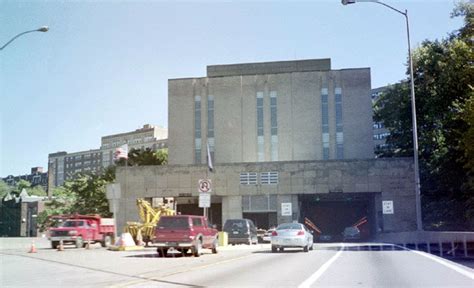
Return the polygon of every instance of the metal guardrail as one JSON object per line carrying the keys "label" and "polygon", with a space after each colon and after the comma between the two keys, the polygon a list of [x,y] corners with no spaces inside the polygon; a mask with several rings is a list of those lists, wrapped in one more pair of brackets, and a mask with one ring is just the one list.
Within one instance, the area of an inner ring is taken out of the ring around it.
{"label": "metal guardrail", "polygon": [[458,257],[460,256],[468,258],[474,258],[474,232],[447,232],[423,231],[417,232],[382,233],[376,236],[375,241],[386,243],[396,244],[410,249],[423,251],[445,257],[447,256]]}

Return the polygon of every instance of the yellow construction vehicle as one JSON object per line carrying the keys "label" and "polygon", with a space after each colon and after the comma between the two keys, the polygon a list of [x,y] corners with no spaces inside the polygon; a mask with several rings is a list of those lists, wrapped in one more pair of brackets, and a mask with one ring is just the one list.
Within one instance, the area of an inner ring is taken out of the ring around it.
{"label": "yellow construction vehicle", "polygon": [[143,199],[139,198],[137,201],[137,206],[139,213],[140,218],[142,222],[127,222],[127,226],[125,228],[125,232],[130,233],[135,241],[139,245],[143,244],[147,245],[149,241],[151,241],[154,236],[155,227],[161,216],[175,215],[177,213],[172,209],[165,207],[162,203],[159,207],[153,208],[149,202]]}

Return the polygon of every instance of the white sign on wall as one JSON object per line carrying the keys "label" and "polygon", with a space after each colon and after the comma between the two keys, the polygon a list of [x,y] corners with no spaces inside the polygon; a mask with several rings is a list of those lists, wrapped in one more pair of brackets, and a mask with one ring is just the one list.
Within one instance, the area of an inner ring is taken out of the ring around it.
{"label": "white sign on wall", "polygon": [[281,203],[281,215],[284,216],[292,216],[292,203]]}
{"label": "white sign on wall", "polygon": [[382,201],[383,210],[383,214],[394,214],[394,212],[393,201],[389,200],[391,201]]}
{"label": "white sign on wall", "polygon": [[202,208],[209,208],[211,205],[211,197],[210,193],[200,193],[199,196],[199,207]]}

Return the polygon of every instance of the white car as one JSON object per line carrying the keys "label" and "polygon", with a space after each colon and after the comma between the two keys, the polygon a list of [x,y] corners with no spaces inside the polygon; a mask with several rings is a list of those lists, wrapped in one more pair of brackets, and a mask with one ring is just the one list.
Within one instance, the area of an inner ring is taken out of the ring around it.
{"label": "white car", "polygon": [[308,252],[308,251],[313,249],[313,235],[304,225],[300,223],[283,223],[285,224],[280,224],[272,234],[271,241],[271,246],[272,252],[277,252],[278,248],[281,252],[286,248],[302,248],[304,252]]}

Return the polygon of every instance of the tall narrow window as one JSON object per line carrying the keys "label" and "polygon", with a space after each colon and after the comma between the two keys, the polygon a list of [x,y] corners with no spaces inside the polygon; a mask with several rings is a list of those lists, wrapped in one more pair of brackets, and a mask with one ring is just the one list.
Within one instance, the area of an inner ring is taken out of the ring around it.
{"label": "tall narrow window", "polygon": [[201,97],[199,96],[195,96],[195,105],[194,109],[195,123],[195,163],[197,164],[201,164],[201,151],[202,147],[201,138]]}
{"label": "tall narrow window", "polygon": [[323,155],[323,159],[325,160],[329,159],[329,125],[328,104],[328,89],[326,88],[322,88],[321,91],[321,106],[322,112],[321,110],[322,118],[322,133]]}
{"label": "tall narrow window", "polygon": [[209,151],[211,156],[211,158],[215,163],[215,156],[214,158],[215,150],[214,129],[214,96],[212,95],[208,95],[208,108],[207,113],[208,117],[207,122],[207,139],[209,147]]}
{"label": "tall narrow window", "polygon": [[270,109],[271,115],[270,113],[271,119],[271,160],[274,161],[278,161],[278,132],[277,111],[277,92],[275,91],[270,91]]}
{"label": "tall narrow window", "polygon": [[257,141],[258,151],[257,153],[258,161],[264,161],[264,126],[263,122],[264,118],[263,109],[263,92],[257,92],[256,101],[257,99]]}
{"label": "tall narrow window", "polygon": [[342,101],[342,95],[341,88],[335,88],[335,98],[336,120],[336,158],[338,159],[342,159],[344,158],[343,147],[343,134]]}

